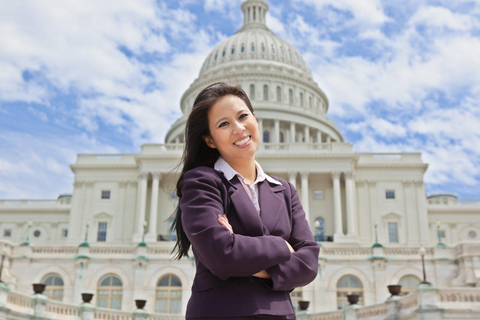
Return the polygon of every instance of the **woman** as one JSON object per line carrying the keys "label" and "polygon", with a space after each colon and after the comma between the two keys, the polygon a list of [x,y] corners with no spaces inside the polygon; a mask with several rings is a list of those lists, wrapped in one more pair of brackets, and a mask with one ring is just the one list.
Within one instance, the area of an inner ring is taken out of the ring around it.
{"label": "woman", "polygon": [[295,287],[303,286],[313,281],[317,273],[319,248],[313,238],[295,188],[285,180],[266,175],[254,158],[259,142],[258,125],[250,101],[242,89],[221,83],[216,83],[204,89],[197,97],[186,124],[183,168],[177,184],[178,205],[173,226],[177,233],[176,254],[178,259],[187,255],[191,244],[196,264],[196,273],[186,313],[186,319],[296,319],[289,294]]}

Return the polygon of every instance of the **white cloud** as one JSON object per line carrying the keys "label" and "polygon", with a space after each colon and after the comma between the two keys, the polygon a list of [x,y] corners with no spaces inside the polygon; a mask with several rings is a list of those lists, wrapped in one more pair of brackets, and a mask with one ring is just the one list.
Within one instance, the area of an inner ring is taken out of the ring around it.
{"label": "white cloud", "polygon": [[462,31],[467,31],[471,29],[475,26],[479,25],[478,21],[471,16],[465,14],[461,14],[455,13],[444,7],[430,6],[422,6],[412,17],[410,20],[410,24],[424,24],[433,27],[445,27],[449,28],[453,30]]}

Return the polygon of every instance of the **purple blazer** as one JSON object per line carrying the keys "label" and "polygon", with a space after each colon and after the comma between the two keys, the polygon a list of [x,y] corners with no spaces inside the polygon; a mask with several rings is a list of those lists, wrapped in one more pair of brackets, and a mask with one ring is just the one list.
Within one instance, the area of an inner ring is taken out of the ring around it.
{"label": "purple blazer", "polygon": [[[294,312],[289,293],[295,288],[310,283],[317,276],[319,247],[312,235],[296,190],[289,182],[275,177],[282,185],[271,184],[266,179],[258,185],[260,210],[260,216],[237,177],[228,182],[223,173],[208,167],[197,167],[185,173],[183,179],[180,202],[183,228],[191,243],[196,265],[196,273],[192,287],[192,294],[187,306],[186,318],[216,317],[237,317],[258,315],[287,316],[293,320]],[[233,235],[217,221],[217,215],[225,213],[234,231]],[[272,279],[260,279],[250,275],[265,269]],[[288,241],[295,251],[291,254],[284,240]]]}

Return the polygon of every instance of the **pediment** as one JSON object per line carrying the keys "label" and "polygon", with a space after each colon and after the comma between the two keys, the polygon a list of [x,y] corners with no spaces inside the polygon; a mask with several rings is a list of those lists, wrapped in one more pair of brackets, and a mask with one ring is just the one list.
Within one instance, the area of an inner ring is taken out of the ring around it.
{"label": "pediment", "polygon": [[101,212],[96,214],[95,213],[94,218],[99,219],[109,219],[113,218],[113,215],[109,214],[105,212]]}
{"label": "pediment", "polygon": [[390,213],[385,214],[381,217],[384,219],[393,219],[391,220],[397,219],[401,219],[402,217],[403,216],[399,214],[394,212],[390,212]]}

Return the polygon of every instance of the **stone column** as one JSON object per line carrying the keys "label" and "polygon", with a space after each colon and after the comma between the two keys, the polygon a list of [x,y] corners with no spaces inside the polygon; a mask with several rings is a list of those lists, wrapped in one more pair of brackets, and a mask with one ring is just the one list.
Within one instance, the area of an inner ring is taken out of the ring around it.
{"label": "stone column", "polygon": [[334,242],[337,238],[341,238],[344,236],[343,231],[342,215],[340,187],[340,172],[333,172],[332,175],[333,182],[334,204],[335,227]]}
{"label": "stone column", "polygon": [[322,141],[322,134],[320,130],[317,130],[317,143],[321,143]]}
{"label": "stone column", "polygon": [[152,194],[151,199],[150,214],[148,234],[146,236],[146,242],[156,242],[157,238],[157,225],[158,205],[159,185],[161,174],[162,173],[156,172],[151,174],[153,179],[152,184]]}
{"label": "stone column", "polygon": [[406,219],[405,224],[409,228],[406,228],[406,241],[408,246],[417,246],[420,242],[420,236],[418,227],[418,223],[416,220],[415,196],[414,192],[413,183],[412,181],[403,181],[404,197],[404,203],[406,212],[405,215]]}
{"label": "stone column", "polygon": [[274,123],[274,137],[273,142],[275,143],[279,143],[280,141],[280,122],[279,120],[275,120]]}
{"label": "stone column", "polygon": [[289,177],[289,181],[296,189],[296,180],[297,172],[293,171],[291,171],[288,173]]}
{"label": "stone column", "polygon": [[291,142],[291,143],[295,143],[296,131],[296,124],[293,122],[291,122],[290,125]]}
{"label": "stone column", "polygon": [[304,131],[305,143],[309,143],[310,137],[310,129],[309,127],[305,125],[304,127]]}
{"label": "stone column", "polygon": [[306,215],[306,219],[309,224],[310,224],[309,205],[309,189],[308,180],[309,172],[301,172],[301,185],[302,191],[301,189],[302,199],[302,205]]}
{"label": "stone column", "polygon": [[71,212],[69,217],[68,236],[67,245],[78,245],[81,240],[81,228],[78,227],[82,225],[83,210],[85,202],[86,184],[82,181],[76,181],[74,184],[74,190],[72,198],[71,207]]}
{"label": "stone column", "polygon": [[139,174],[138,190],[137,195],[138,193],[137,200],[137,212],[136,231],[134,235],[134,242],[140,241],[143,234],[143,222],[145,219],[146,204],[147,194],[147,185],[148,173],[144,172]]}
{"label": "stone column", "polygon": [[417,197],[417,206],[418,222],[420,234],[420,241],[423,246],[430,246],[430,240],[428,226],[428,219],[426,205],[427,200],[426,198],[425,189],[423,181],[415,181],[415,185]]}
{"label": "stone column", "polygon": [[[377,202],[379,198],[377,195],[377,185],[376,181],[370,181],[372,180],[368,181],[369,192],[370,208],[370,215],[371,219],[370,224],[372,226],[370,235],[372,245],[375,241],[374,226],[376,220],[379,223],[380,223],[378,214],[377,209]],[[379,243],[381,243],[383,239],[383,228],[381,228],[379,224],[377,230]]]}
{"label": "stone column", "polygon": [[347,221],[347,237],[357,237],[356,222],[356,216],[355,203],[356,203],[354,195],[355,195],[354,181],[353,172],[346,172],[345,175],[346,197]]}
{"label": "stone column", "polygon": [[119,190],[118,204],[117,211],[118,213],[115,218],[115,226],[113,229],[115,242],[121,242],[123,239],[123,234],[122,229],[125,211],[126,194],[127,184],[128,186],[128,181],[120,181],[118,182]]}
{"label": "stone column", "polygon": [[85,203],[83,207],[83,220],[81,225],[82,231],[81,235],[80,236],[80,242],[83,242],[82,237],[82,235],[85,235],[86,229],[86,225],[87,221],[90,221],[90,232],[89,232],[87,241],[89,242],[96,241],[96,235],[91,231],[95,229],[93,228],[92,213],[93,191],[94,182],[86,182],[86,192]]}
{"label": "stone column", "polygon": [[263,119],[257,119],[259,131],[260,137],[260,143],[263,143],[264,142],[263,137]]}
{"label": "stone column", "polygon": [[331,143],[331,136],[327,135],[326,141],[327,143]]}

